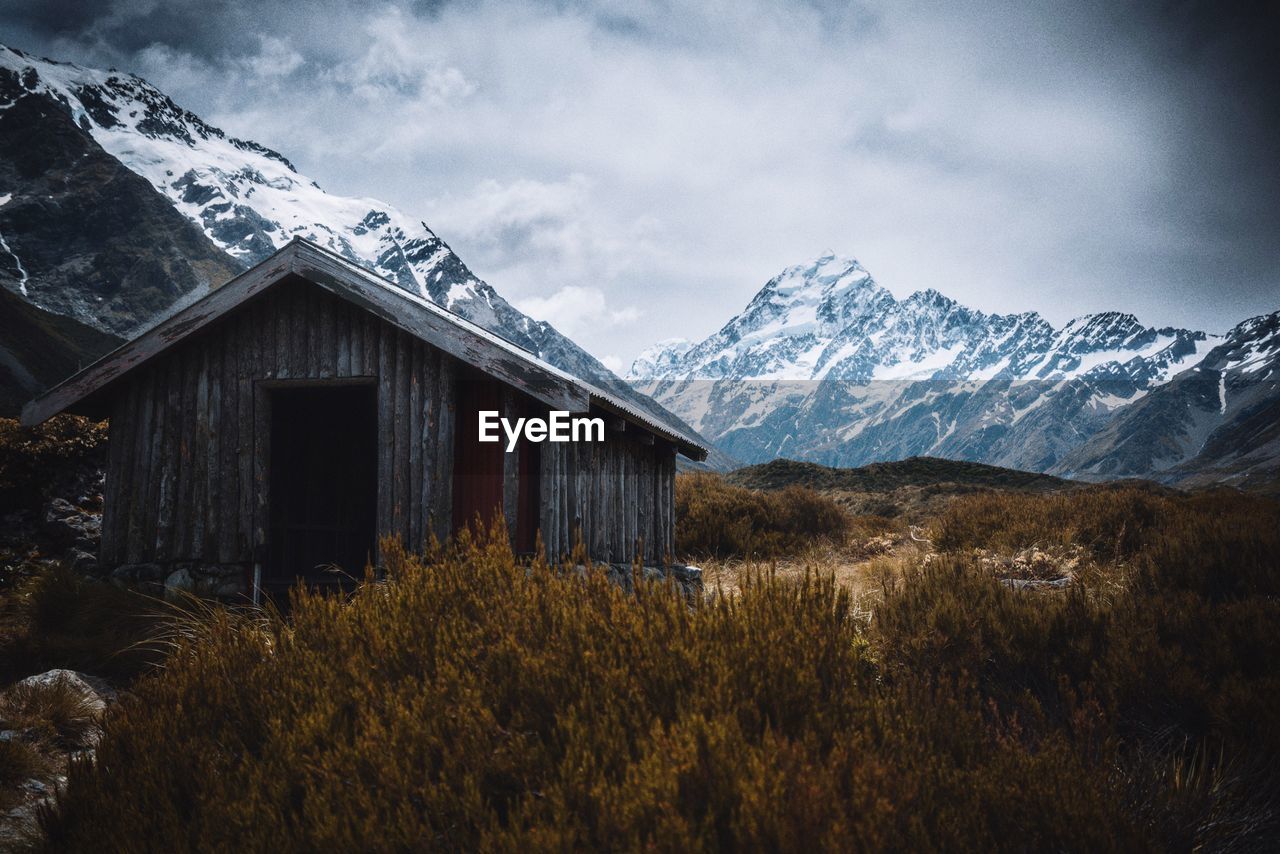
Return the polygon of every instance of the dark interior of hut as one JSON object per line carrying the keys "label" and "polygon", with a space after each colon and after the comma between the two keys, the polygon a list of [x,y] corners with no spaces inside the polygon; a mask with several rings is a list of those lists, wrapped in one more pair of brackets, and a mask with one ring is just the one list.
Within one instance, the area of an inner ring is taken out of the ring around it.
{"label": "dark interior of hut", "polygon": [[376,431],[377,427],[376,386],[366,385],[310,386],[276,389],[271,392],[270,519],[267,562],[263,569],[262,585],[266,593],[277,593],[301,580],[313,586],[343,586],[359,578],[374,549],[377,493]]}

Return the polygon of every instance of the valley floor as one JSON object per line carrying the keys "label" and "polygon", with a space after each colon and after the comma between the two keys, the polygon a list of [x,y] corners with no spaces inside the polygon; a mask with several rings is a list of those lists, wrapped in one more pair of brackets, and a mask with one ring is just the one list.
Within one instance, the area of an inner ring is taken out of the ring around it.
{"label": "valley floor", "polygon": [[[659,849],[1265,850],[1280,830],[1280,735],[1273,722],[1280,695],[1280,503],[1227,490],[1189,494],[1140,486],[1034,487],[883,483],[854,490],[789,481],[751,489],[715,475],[680,476],[676,500],[681,553],[703,569],[704,596],[693,600],[663,582],[641,581],[627,593],[605,574],[518,563],[503,540],[487,540],[418,557],[386,544],[385,578],[341,599],[300,593],[289,615],[191,602],[179,608],[70,570],[63,558],[80,550],[66,521],[90,530],[93,441],[64,457],[90,469],[69,504],[8,514],[0,668],[0,845],[45,850]],[[30,679],[57,666],[88,676]]]}

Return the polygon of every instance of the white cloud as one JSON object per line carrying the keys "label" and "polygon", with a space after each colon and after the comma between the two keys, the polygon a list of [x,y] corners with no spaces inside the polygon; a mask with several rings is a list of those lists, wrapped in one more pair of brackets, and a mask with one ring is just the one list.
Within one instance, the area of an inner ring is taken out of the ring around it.
{"label": "white cloud", "polygon": [[[515,303],[540,311],[591,351],[632,355],[656,339],[677,335],[697,340],[715,330],[775,272],[830,247],[859,257],[884,284],[899,295],[930,286],[985,310],[1040,310],[1053,320],[1104,307],[1134,311],[1146,321],[1223,327],[1244,314],[1274,308],[1274,299],[1232,302],[1201,283],[1226,279],[1241,239],[1259,230],[1274,259],[1273,217],[1260,215],[1247,185],[1255,174],[1230,157],[1203,156],[1209,127],[1232,127],[1229,93],[1216,93],[1193,111],[1157,63],[1117,35],[1106,12],[1012,1],[925,7],[915,3],[611,2],[546,3],[526,0],[431,4],[428,12],[401,0],[381,0],[372,7],[327,0],[275,7],[229,1],[214,8],[190,2],[191,39],[176,35],[113,57],[109,64],[139,69],[178,100],[233,133],[275,147],[333,192],[380,198],[428,221],[477,272]],[[141,26],[154,0],[115,0],[117,11],[94,31],[96,51],[110,26]],[[609,323],[613,306],[644,306],[643,316]]]}
{"label": "white cloud", "polygon": [[598,284],[612,281],[628,271],[643,265],[656,250],[662,227],[655,217],[643,215],[629,221],[621,220],[594,196],[594,181],[577,172],[562,180],[543,181],[524,178],[505,183],[485,178],[464,194],[445,194],[431,202],[431,218],[447,224],[446,233],[463,240],[481,268],[504,269],[526,266],[537,271],[536,280]]}
{"label": "white cloud", "polygon": [[132,65],[128,70],[152,81],[163,80],[166,87],[173,87],[167,93],[172,95],[206,86],[211,76],[216,76],[221,72],[216,66],[187,52],[159,43],[152,43],[138,52]]}
{"label": "white cloud", "polygon": [[259,50],[257,54],[238,58],[236,62],[249,73],[258,79],[268,79],[285,77],[297,70],[304,63],[304,57],[290,45],[288,40],[268,35],[259,35]]}
{"label": "white cloud", "polygon": [[630,306],[615,309],[608,306],[604,293],[600,289],[569,285],[545,297],[531,297],[516,302],[516,307],[535,318],[549,322],[563,333],[572,338],[591,330],[598,332],[606,332],[636,321],[642,315],[637,308]]}
{"label": "white cloud", "polygon": [[372,103],[400,102],[418,107],[438,108],[452,101],[466,98],[476,90],[460,69],[441,60],[430,39],[422,39],[420,29],[412,19],[396,7],[388,7],[370,19],[364,28],[368,42],[360,56],[325,70],[321,77],[338,89],[351,91],[358,99]]}

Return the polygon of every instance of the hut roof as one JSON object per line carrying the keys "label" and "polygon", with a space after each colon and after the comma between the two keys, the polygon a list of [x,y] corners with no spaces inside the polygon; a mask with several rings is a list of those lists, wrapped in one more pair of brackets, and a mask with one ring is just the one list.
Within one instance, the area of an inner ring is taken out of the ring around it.
{"label": "hut roof", "polygon": [[690,459],[704,460],[708,449],[687,430],[639,410],[632,402],[557,368],[502,337],[307,240],[297,237],[266,259],[190,305],[178,311],[28,403],[21,414],[24,425],[37,424],[60,412],[83,407],[100,398],[108,387],[139,366],[286,277],[297,275],[368,311],[391,324],[534,397],[554,409],[586,413],[592,404],[669,441]]}

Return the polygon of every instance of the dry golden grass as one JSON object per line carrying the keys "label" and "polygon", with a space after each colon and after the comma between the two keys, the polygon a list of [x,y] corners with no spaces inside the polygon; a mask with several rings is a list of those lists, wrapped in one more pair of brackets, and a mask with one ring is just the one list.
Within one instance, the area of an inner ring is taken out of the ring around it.
{"label": "dry golden grass", "polygon": [[851,534],[842,542],[823,541],[798,552],[764,560],[737,558],[710,558],[700,560],[697,564],[703,571],[704,583],[708,591],[720,591],[728,595],[736,595],[751,576],[765,574],[786,581],[799,582],[807,574],[829,577],[857,599],[882,589],[886,576],[899,577],[908,567],[916,564],[929,550],[929,544],[912,541],[909,535],[887,532],[871,536],[858,536]]}
{"label": "dry golden grass", "polygon": [[[571,849],[1180,850],[1264,847],[1277,829],[1275,771],[1280,741],[1269,727],[1279,696],[1276,601],[1244,591],[1218,602],[1158,573],[1110,588],[1095,585],[1103,573],[1129,579],[1130,568],[1105,565],[1062,592],[1014,591],[971,553],[904,551],[873,557],[824,546],[763,575],[744,563],[716,568],[735,588],[692,606],[673,589],[651,582],[626,595],[602,575],[517,564],[500,534],[420,561],[389,547],[390,582],[364,584],[349,601],[299,593],[289,623],[267,614],[251,619],[218,609],[180,638],[170,662],[111,718],[96,762],[74,764],[68,789],[44,820],[46,850],[264,850]],[[1260,566],[1240,564],[1226,571],[1255,577]]]}
{"label": "dry golden grass", "polygon": [[826,542],[843,542],[850,525],[850,516],[833,501],[806,487],[792,486],[776,492],[762,492],[729,484],[720,475],[709,473],[679,474],[675,487],[675,511],[678,522],[676,547],[679,554],[692,557],[741,558],[761,558],[793,553]]}
{"label": "dry golden grass", "polygon": [[[643,581],[628,595],[599,572],[517,563],[502,532],[417,559],[387,544],[389,580],[364,582],[349,599],[298,592],[290,615],[235,613],[214,605],[171,636],[172,654],[110,718],[96,761],[74,763],[68,789],[43,819],[45,850],[704,850],[1266,850],[1280,831],[1280,734],[1273,719],[1280,704],[1280,512],[1273,503],[1226,494],[1183,497],[1122,490],[1081,490],[1066,496],[962,496],[921,539],[880,519],[852,519],[768,560],[704,559],[709,596],[692,604],[666,585]],[[742,543],[779,545],[796,533],[785,526],[744,528]],[[703,520],[756,499],[718,492]],[[50,587],[51,615],[75,610],[53,605],[74,590]],[[1060,578],[1063,587],[1022,589],[1012,583]]]}

